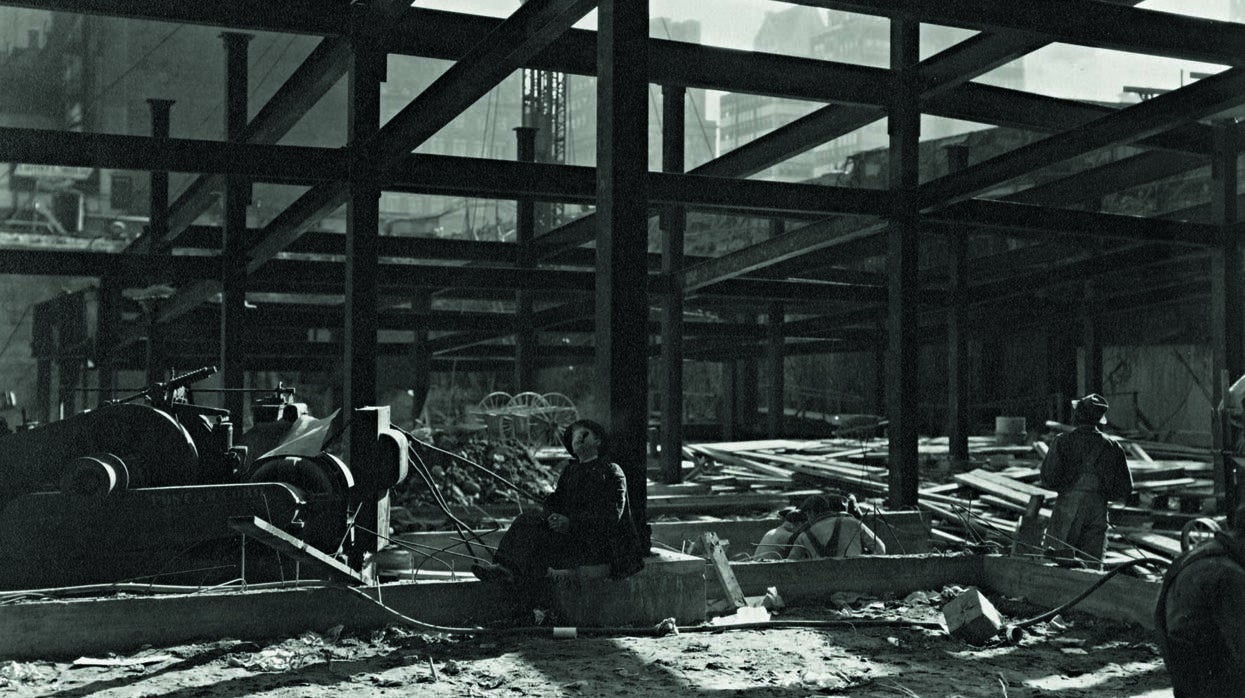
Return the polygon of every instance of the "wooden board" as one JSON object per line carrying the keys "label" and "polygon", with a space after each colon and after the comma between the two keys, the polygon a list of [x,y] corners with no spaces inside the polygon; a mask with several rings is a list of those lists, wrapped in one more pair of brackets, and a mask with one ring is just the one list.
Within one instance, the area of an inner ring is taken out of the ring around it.
{"label": "wooden board", "polygon": [[709,566],[712,570],[726,599],[736,608],[742,608],[748,604],[732,570],[717,535],[712,532],[707,532],[701,535],[702,547],[709,562]]}

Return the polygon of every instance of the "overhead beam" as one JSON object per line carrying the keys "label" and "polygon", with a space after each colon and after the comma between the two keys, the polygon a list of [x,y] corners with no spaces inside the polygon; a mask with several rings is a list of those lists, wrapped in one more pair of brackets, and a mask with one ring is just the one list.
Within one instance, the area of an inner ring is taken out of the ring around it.
{"label": "overhead beam", "polygon": [[1014,203],[1040,205],[1055,203],[1070,205],[1085,203],[1095,203],[1106,195],[1181,174],[1190,170],[1209,164],[1209,158],[1187,154],[1159,151],[1148,151],[1086,169],[1068,176],[1040,184],[1008,196],[1006,200]]}
{"label": "overhead beam", "polygon": [[[291,129],[343,76],[349,64],[349,42],[343,38],[331,37],[321,41],[260,110],[245,128],[239,140],[248,143],[275,143]],[[174,201],[169,214],[169,238],[175,239],[213,204],[217,192],[224,189],[224,178],[219,176],[201,176],[189,184]],[[143,252],[145,239],[140,237],[131,248]]]}
{"label": "overhead beam", "polygon": [[1216,114],[1245,102],[1245,69],[1234,68],[1124,109],[1067,132],[1026,145],[924,184],[920,190],[923,209],[929,209],[955,202],[1040,168],[1116,145],[1129,143],[1167,130],[1178,124]]}
{"label": "overhead beam", "polygon": [[307,183],[325,179],[345,166],[347,160],[339,149],[171,138],[161,139],[143,136],[0,127],[0,161],[55,165],[153,171],[198,172],[225,175],[242,175],[258,181],[291,183]]}
{"label": "overhead beam", "polygon": [[1093,0],[1048,0],[1020,5],[982,0],[922,0],[915,2],[896,0],[792,0],[800,4],[980,30],[998,30],[1045,38],[1050,41],[1225,65],[1245,65],[1245,28],[1238,24]]}
{"label": "overhead beam", "polygon": [[1032,232],[1055,235],[1071,235],[1196,246],[1209,246],[1219,243],[1221,232],[1212,225],[1126,215],[1039,206],[986,199],[971,199],[926,215],[925,221],[940,223],[950,228],[971,228],[1000,231],[1005,233]]}
{"label": "overhead beam", "polygon": [[480,39],[459,59],[366,141],[358,144],[360,158],[368,160],[377,170],[384,171],[395,164],[492,89],[496,85],[568,30],[595,5],[591,0],[530,0],[521,5],[492,31],[480,35]]}
{"label": "overhead beam", "polygon": [[[886,70],[846,64],[707,47],[650,38],[650,82],[821,101],[848,102],[855,98],[873,106],[883,104],[890,79]],[[983,85],[958,85],[947,77],[978,60],[980,66],[996,67],[1043,43],[1038,37],[1008,32],[991,40],[975,36],[957,53],[948,52],[941,63],[922,62],[923,89],[933,93],[946,89],[945,99],[927,102],[924,109],[927,113],[993,124],[988,110],[973,112],[979,97],[992,91]],[[412,8],[391,23],[387,51],[450,60],[462,59],[480,37],[498,28],[502,19],[420,8]],[[62,0],[5,0],[5,4],[137,18],[149,16],[167,21],[206,21],[216,17],[221,25],[275,31],[289,30],[283,16],[271,26],[262,26],[269,13],[255,12],[240,20],[229,11],[219,12],[146,1]],[[547,48],[528,58],[521,66],[595,76],[595,32],[571,29]],[[303,19],[321,34],[343,34],[350,24],[341,5],[332,4],[317,17]],[[1060,100],[1033,95],[1028,98],[1046,108],[1016,110],[1018,117],[1030,122],[1044,118]],[[762,74],[753,67],[761,55],[775,74]],[[777,92],[773,75],[783,76],[784,92]],[[1209,152],[1209,135],[1201,152]],[[231,5],[247,4],[231,0]]]}
{"label": "overhead beam", "polygon": [[219,0],[203,3],[166,2],[162,0],[3,0],[0,4],[50,11],[97,15],[132,19],[226,27],[242,30],[330,35],[343,33],[349,26],[349,9],[346,3],[318,0],[284,0],[280,2],[256,4],[250,0]]}

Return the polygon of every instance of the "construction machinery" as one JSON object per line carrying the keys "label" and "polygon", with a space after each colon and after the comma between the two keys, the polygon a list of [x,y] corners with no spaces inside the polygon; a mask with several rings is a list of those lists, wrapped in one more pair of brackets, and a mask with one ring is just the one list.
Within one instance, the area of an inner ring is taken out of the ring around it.
{"label": "construction machinery", "polygon": [[[0,588],[15,589],[121,582],[204,585],[243,579],[253,582],[330,576],[367,580],[371,555],[383,544],[388,489],[406,476],[406,437],[389,427],[387,407],[356,410],[351,419],[370,425],[377,441],[366,462],[349,465],[322,449],[330,420],[315,420],[282,394],[256,400],[253,429],[235,438],[233,417],[227,410],[193,404],[186,397],[189,385],[216,372],[210,366],[161,382],[131,396],[67,418],[0,437]],[[359,510],[377,512],[370,521],[353,518]]]}

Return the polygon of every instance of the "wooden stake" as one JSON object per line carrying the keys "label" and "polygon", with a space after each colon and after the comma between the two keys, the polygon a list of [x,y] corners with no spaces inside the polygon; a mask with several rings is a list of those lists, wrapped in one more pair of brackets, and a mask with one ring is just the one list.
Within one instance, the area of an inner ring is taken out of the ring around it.
{"label": "wooden stake", "polygon": [[725,593],[727,598],[737,609],[747,605],[746,599],[725,555],[722,544],[715,532],[707,532],[702,534],[701,540],[706,556],[713,565],[715,574]]}

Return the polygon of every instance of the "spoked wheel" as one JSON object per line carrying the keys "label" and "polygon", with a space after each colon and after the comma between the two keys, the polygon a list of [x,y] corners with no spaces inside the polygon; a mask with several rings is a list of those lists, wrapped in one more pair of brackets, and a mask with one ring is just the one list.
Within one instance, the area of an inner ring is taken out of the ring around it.
{"label": "spoked wheel", "polygon": [[561,445],[560,437],[562,430],[577,420],[579,416],[577,409],[571,399],[562,393],[552,392],[543,396],[549,407],[544,413],[543,417],[548,426],[546,431],[547,439],[547,445],[554,446]]}
{"label": "spoked wheel", "polygon": [[534,428],[534,423],[540,419],[540,415],[548,406],[543,397],[537,393],[528,391],[519,393],[513,396],[508,403],[505,411],[513,426],[512,437],[524,445],[530,447],[538,445],[541,430],[537,424]]}
{"label": "spoked wheel", "polygon": [[482,399],[478,406],[479,410],[483,412],[494,411],[504,409],[508,406],[512,396],[508,393],[500,391],[490,393]]}
{"label": "spoked wheel", "polygon": [[1199,545],[1212,539],[1215,533],[1222,531],[1220,525],[1212,519],[1203,517],[1188,521],[1181,530],[1181,549],[1186,552]]}

